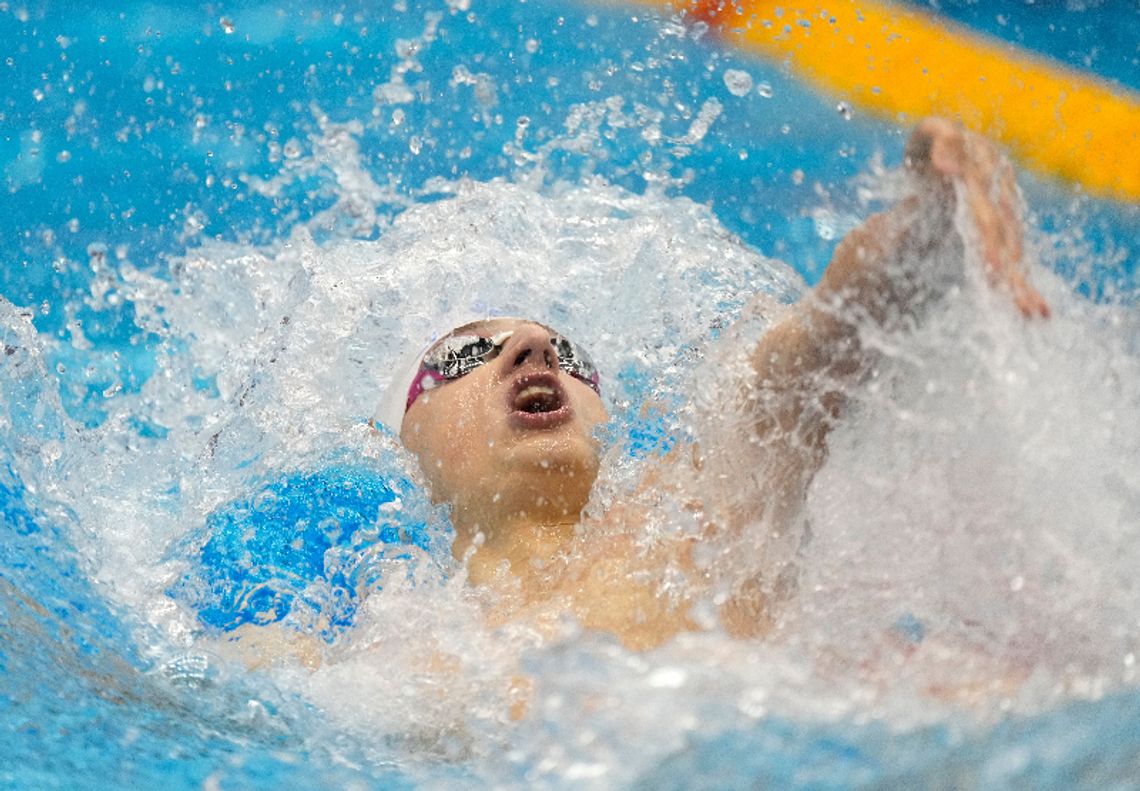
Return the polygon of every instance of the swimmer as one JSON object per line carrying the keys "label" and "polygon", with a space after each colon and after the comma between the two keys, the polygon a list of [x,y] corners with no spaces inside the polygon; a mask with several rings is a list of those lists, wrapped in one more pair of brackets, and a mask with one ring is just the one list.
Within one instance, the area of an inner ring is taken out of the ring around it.
{"label": "swimmer", "polygon": [[[596,369],[581,346],[538,321],[496,318],[455,327],[423,355],[401,406],[399,437],[418,459],[436,502],[451,504],[455,557],[465,560],[470,584],[495,593],[489,619],[494,625],[524,619],[552,624],[569,611],[583,627],[613,633],[630,649],[654,648],[681,632],[703,628],[693,610],[696,597],[716,583],[698,559],[700,548],[764,520],[774,545],[755,547],[758,555],[774,558],[765,569],[718,598],[720,623],[733,635],[763,635],[778,623],[780,603],[794,590],[793,550],[777,547],[803,501],[810,481],[824,459],[828,432],[841,414],[846,394],[874,362],[861,342],[862,328],[891,332],[913,319],[945,286],[940,274],[922,269],[942,251],[963,244],[954,227],[955,211],[964,210],[977,234],[976,245],[986,280],[1028,318],[1049,316],[1048,304],[1025,278],[1017,191],[1012,169],[991,142],[941,119],[920,122],[906,144],[905,166],[916,183],[915,194],[857,228],[840,243],[819,284],[755,341],[740,329],[723,340],[717,385],[722,402],[706,409],[730,429],[701,439],[706,445],[675,449],[645,474],[640,490],[658,498],[637,496],[585,521],[583,515],[599,472],[600,452],[593,430],[607,419]],[[689,535],[646,545],[638,533],[652,507],[684,508],[699,528]],[[688,582],[666,596],[662,581],[675,573]]]}
{"label": "swimmer", "polygon": [[[750,315],[770,310],[762,294],[718,341],[696,411],[705,414],[699,444],[680,445],[647,467],[630,496],[587,509],[602,463],[595,429],[609,418],[600,395],[606,385],[584,348],[541,322],[496,317],[453,328],[427,350],[381,405],[375,420],[395,430],[421,467],[435,502],[448,504],[455,536],[452,548],[491,627],[520,626],[537,635],[556,635],[569,614],[583,628],[612,634],[629,650],[651,650],[683,632],[720,627],[735,637],[777,639],[795,599],[803,508],[810,482],[826,456],[828,434],[842,413],[846,399],[876,362],[864,338],[889,335],[914,322],[955,281],[931,266],[970,259],[954,219],[964,213],[977,238],[970,240],[985,279],[1026,318],[1048,317],[1049,307],[1025,277],[1017,190],[1012,169],[991,142],[940,119],[919,123],[905,147],[905,167],[914,184],[913,194],[851,232],[839,245],[818,286],[754,336]],[[314,669],[328,657],[322,642],[298,630],[248,623],[227,632],[218,648],[253,667],[290,658]],[[693,527],[682,535],[656,537],[648,528],[661,513]],[[914,651],[913,628],[902,639],[886,634],[884,651]],[[446,665],[425,646],[427,665]],[[925,637],[921,648],[938,652],[937,640]]]}

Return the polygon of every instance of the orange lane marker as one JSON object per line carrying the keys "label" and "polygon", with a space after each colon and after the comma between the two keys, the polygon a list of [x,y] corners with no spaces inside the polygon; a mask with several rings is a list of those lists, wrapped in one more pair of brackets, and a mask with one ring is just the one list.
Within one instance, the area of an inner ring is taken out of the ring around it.
{"label": "orange lane marker", "polygon": [[844,0],[828,3],[782,3],[769,0],[702,0],[677,6],[651,0],[635,0],[665,11],[681,11],[686,21],[706,21],[727,44],[788,65],[796,76],[860,109],[907,124],[927,115],[947,116],[1002,142],[1024,165],[1045,174],[1079,184],[1090,194],[1140,202],[1140,95],[927,14],[895,3]]}

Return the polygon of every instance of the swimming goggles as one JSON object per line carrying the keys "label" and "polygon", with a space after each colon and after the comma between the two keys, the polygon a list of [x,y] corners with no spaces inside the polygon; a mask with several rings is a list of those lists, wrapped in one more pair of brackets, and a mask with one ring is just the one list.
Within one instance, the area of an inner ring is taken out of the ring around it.
{"label": "swimming goggles", "polygon": [[[494,359],[507,341],[513,334],[513,329],[489,336],[467,333],[447,336],[431,347],[424,355],[408,392],[405,412],[421,394],[437,386],[460,378]],[[600,394],[600,378],[596,366],[581,347],[560,334],[554,333],[550,339],[558,358],[560,369],[582,382]]]}

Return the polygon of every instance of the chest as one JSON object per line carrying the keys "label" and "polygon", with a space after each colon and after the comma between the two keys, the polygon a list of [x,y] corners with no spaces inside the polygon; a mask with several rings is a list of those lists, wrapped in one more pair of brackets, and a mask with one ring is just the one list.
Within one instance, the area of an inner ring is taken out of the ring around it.
{"label": "chest", "polygon": [[569,613],[584,628],[613,634],[629,649],[648,650],[665,642],[680,632],[694,630],[697,626],[690,617],[691,595],[687,581],[671,561],[660,553],[645,553],[630,539],[619,537],[594,542],[587,551],[579,552],[551,584],[547,592],[535,598],[529,610],[529,616],[545,623],[557,622]]}

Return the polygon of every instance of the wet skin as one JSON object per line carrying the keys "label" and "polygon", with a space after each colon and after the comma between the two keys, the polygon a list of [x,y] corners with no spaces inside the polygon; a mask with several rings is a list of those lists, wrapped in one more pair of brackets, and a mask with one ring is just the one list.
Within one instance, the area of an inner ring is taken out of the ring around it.
{"label": "wet skin", "polygon": [[[690,560],[693,538],[646,554],[631,537],[644,513],[621,503],[604,518],[608,525],[578,527],[598,471],[598,447],[592,432],[607,416],[600,398],[590,387],[559,369],[550,329],[533,322],[499,318],[457,329],[484,335],[514,331],[496,357],[466,375],[425,392],[405,414],[400,439],[418,458],[437,502],[451,503],[456,535],[454,555],[466,559],[470,582],[505,594],[491,614],[492,623],[525,617],[553,622],[564,612],[573,612],[584,626],[613,632],[630,648],[650,648],[693,626],[687,596],[662,597],[658,582],[666,566],[686,572],[697,595],[706,581]],[[762,512],[793,511],[823,458],[827,434],[868,357],[858,345],[855,312],[865,321],[884,323],[912,298],[909,267],[924,256],[898,254],[936,244],[953,234],[953,212],[962,199],[976,229],[982,267],[990,284],[1005,293],[1025,317],[1047,317],[1048,305],[1026,279],[1022,264],[1020,211],[1011,167],[990,142],[939,119],[930,119],[918,124],[907,145],[906,164],[917,184],[916,194],[852,232],[839,246],[819,285],[751,347],[739,350],[746,362],[742,379],[731,387],[734,401],[723,406],[752,418],[752,433],[727,439],[716,455],[729,462],[716,472],[718,481],[740,469],[767,469],[770,480],[752,489],[752,499],[734,497],[733,507],[710,509],[708,536],[739,530]],[[744,583],[720,612],[729,632],[745,635],[765,632],[770,618],[771,586],[755,579]],[[689,481],[700,479],[700,450],[663,461],[686,469]],[[647,472],[645,486],[661,485],[661,470]],[[532,410],[531,398],[552,399],[540,410]],[[594,531],[592,541],[575,540],[583,530]],[[665,475],[674,485],[686,477]],[[695,496],[693,510],[705,507]]]}
{"label": "wet skin", "polygon": [[[600,396],[590,387],[559,368],[552,331],[539,323],[512,319],[497,319],[460,326],[451,335],[478,334],[487,337],[509,330],[513,333],[493,359],[466,375],[423,393],[409,409],[402,424],[401,441],[418,457],[436,501],[450,503],[456,535],[452,553],[466,561],[469,582],[494,593],[487,617],[491,625],[524,618],[534,625],[554,629],[564,613],[571,612],[585,627],[616,633],[629,647],[646,648],[691,625],[682,603],[661,600],[655,567],[676,560],[677,546],[666,548],[667,557],[641,554],[630,537],[598,525],[581,526],[581,516],[598,473],[599,449],[593,430],[608,418]],[[634,582],[637,570],[650,572],[642,582]]]}
{"label": "wet skin", "polygon": [[468,568],[474,583],[485,581],[487,564],[507,560],[516,573],[525,574],[534,553],[551,541],[559,545],[571,535],[597,476],[599,450],[593,429],[608,418],[600,397],[590,387],[559,368],[551,330],[537,323],[510,319],[498,319],[466,325],[451,333],[489,336],[509,330],[513,333],[494,358],[466,375],[424,392],[406,412],[400,436],[406,447],[418,456],[436,501],[450,503],[457,536],[453,552],[462,558],[477,538],[481,545]]}

